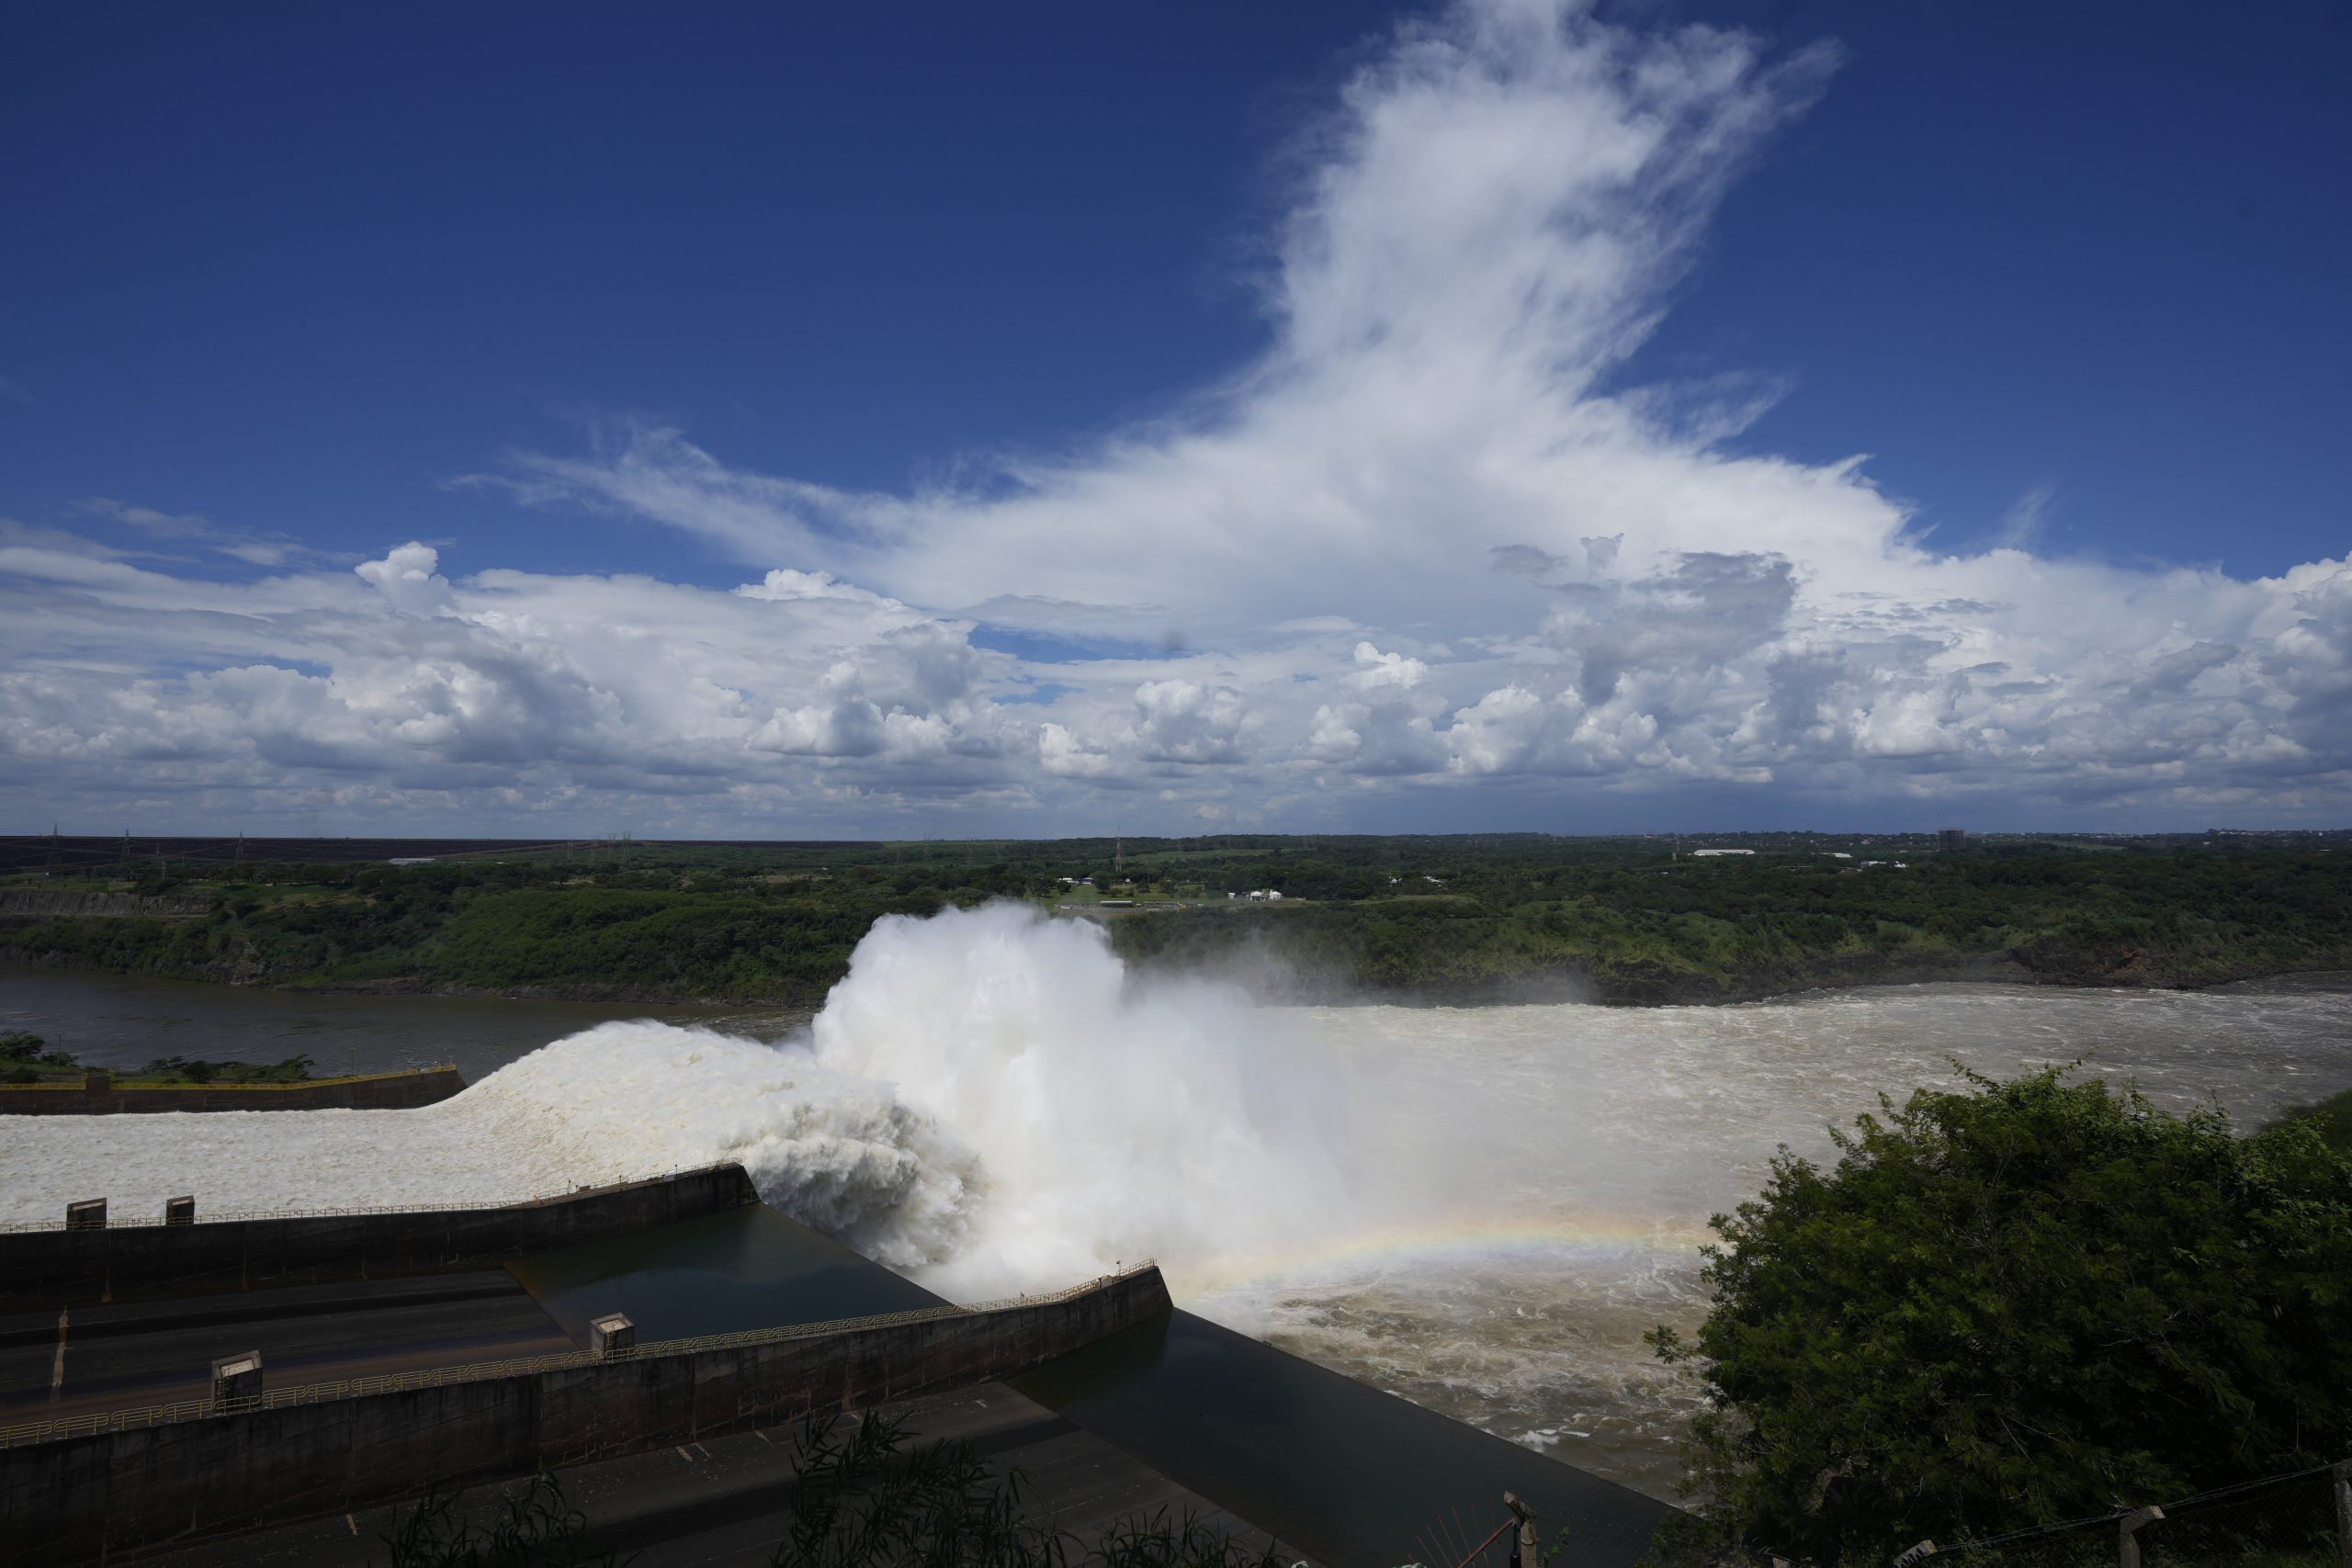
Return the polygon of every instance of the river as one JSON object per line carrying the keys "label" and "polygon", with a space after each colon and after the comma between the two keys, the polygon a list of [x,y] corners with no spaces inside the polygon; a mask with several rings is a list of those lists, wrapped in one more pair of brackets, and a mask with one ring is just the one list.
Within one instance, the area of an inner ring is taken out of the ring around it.
{"label": "river", "polygon": [[[1816,1156],[1829,1149],[1826,1129],[1917,1085],[1951,1083],[1951,1057],[1988,1074],[2069,1059],[2176,1109],[2215,1100],[2247,1124],[2352,1085],[2352,977],[2336,975],[2180,993],[1945,985],[1820,993],[1736,1007],[1626,1010],[1587,1006],[1262,1008],[1251,1027],[1312,1046],[1342,1068],[1327,1090],[1347,1120],[1348,1204],[1275,1245],[1180,1252],[1170,1281],[1191,1310],[1544,1452],[1661,1495],[1671,1495],[1674,1441],[1691,1392],[1649,1361],[1639,1336],[1655,1323],[1694,1324],[1702,1313],[1696,1257],[1708,1215],[1755,1191],[1777,1146]],[[775,1055],[666,1030],[694,1046],[642,1082],[519,1073],[429,1111],[118,1118],[103,1132],[77,1120],[15,1118],[0,1134],[0,1185],[10,1218],[48,1215],[68,1196],[148,1200],[143,1185],[221,1193],[239,1206],[520,1195],[739,1150],[768,1174],[854,1143],[862,1175],[880,1157],[903,1200],[914,1168],[948,1158],[865,1099],[782,1115],[761,1105],[784,1090],[741,1076]],[[0,1030],[30,1029],[98,1064],[131,1066],[162,1054],[273,1059],[300,1051],[334,1071],[453,1059],[476,1081],[549,1041],[650,1010],[470,998],[315,996],[0,970]],[[763,1041],[786,1037],[806,1016],[764,1010],[652,1010],[663,1021]],[[1272,1080],[1274,1097],[1323,1096],[1326,1080],[1297,1074]],[[792,1201],[800,1212],[839,1191],[839,1171]],[[1160,1156],[1140,1128],[1131,1128],[1144,1182]],[[1119,1052],[1117,1031],[1089,1026],[1090,1050]],[[1283,1209],[1283,1181],[1271,1179],[1261,1207]],[[1006,1147],[975,1134],[981,1167]],[[654,1049],[608,1029],[612,1049]]]}
{"label": "river", "polygon": [[475,996],[389,995],[306,992],[114,976],[0,963],[0,1032],[29,1032],[92,1066],[131,1070],[161,1056],[274,1063],[302,1054],[311,1057],[320,1077],[451,1063],[472,1083],[549,1041],[611,1021],[650,1018],[771,1038],[809,1020],[806,1008],[614,1005]]}

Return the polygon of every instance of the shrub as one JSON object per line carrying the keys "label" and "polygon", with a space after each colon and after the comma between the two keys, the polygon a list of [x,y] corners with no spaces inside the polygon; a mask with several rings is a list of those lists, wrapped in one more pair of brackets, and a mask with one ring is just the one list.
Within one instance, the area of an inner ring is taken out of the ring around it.
{"label": "shrub", "polygon": [[2002,1083],[1967,1072],[1964,1092],[1922,1091],[1834,1136],[1840,1157],[1831,1171],[1782,1152],[1760,1197],[1713,1220],[1722,1244],[1705,1249],[1712,1311],[1690,1344],[1663,1327],[1649,1337],[1662,1358],[1700,1371],[1711,1405],[1691,1436],[1691,1484],[1707,1546],[1755,1548],[1795,1559],[1879,1562],[1922,1537],[1944,1541],[2079,1517],[2344,1457],[2352,1438],[2352,1168],[2301,1121],[2239,1139],[2219,1110],[2171,1116],[2138,1096],[2053,1068]]}

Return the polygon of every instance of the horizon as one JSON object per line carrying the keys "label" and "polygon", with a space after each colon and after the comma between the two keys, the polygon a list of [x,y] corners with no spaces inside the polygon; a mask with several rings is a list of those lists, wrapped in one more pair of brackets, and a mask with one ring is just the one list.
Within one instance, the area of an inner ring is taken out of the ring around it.
{"label": "horizon", "polygon": [[0,284],[40,307],[0,333],[0,817],[189,824],[178,836],[1001,841],[1128,837],[1935,832],[2149,835],[2335,829],[2352,819],[2352,534],[2344,507],[2352,316],[2337,275],[2352,217],[2334,190],[2352,141],[2342,14],[2299,2],[2221,24],[2203,12],[1701,1],[1466,0],[1430,6],[1206,7],[1181,17],[707,15],[330,15],[266,6],[238,25],[172,12],[39,14],[0,73],[0,124],[37,152],[0,177],[23,227]]}
{"label": "horizon", "polygon": [[11,847],[48,843],[94,845],[367,843],[379,844],[481,843],[523,850],[646,846],[679,848],[709,847],[765,849],[902,848],[910,845],[984,846],[1121,842],[1184,844],[1199,840],[1529,838],[1562,840],[1773,837],[1870,840],[1936,837],[1957,829],[1973,840],[2108,839],[2319,838],[2352,836],[2352,827],[2247,828],[2216,824],[2202,829],[2132,831],[2109,829],[2037,828],[1990,829],[1946,825],[1879,829],[1689,827],[1601,832],[1575,832],[1536,829],[1482,829],[1424,832],[1288,831],[1274,829],[1229,829],[1185,834],[1132,833],[888,838],[859,837],[672,838],[624,832],[537,839],[489,835],[379,833],[257,834],[127,829],[120,834],[53,832],[0,834],[0,857]]}

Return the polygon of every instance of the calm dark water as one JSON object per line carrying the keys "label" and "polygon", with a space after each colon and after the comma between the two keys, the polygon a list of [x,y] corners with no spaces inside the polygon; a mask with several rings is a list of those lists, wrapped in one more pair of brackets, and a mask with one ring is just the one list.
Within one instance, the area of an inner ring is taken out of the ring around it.
{"label": "calm dark water", "polygon": [[1159,1323],[1138,1325],[1011,1381],[1015,1388],[1324,1562],[1341,1565],[1440,1562],[1466,1531],[1465,1549],[1507,1517],[1500,1495],[1509,1489],[1535,1512],[1546,1546],[1566,1532],[1574,1563],[1612,1568],[1638,1563],[1669,1506],[1360,1382],[1180,1309]]}
{"label": "calm dark water", "polygon": [[584,1345],[590,1320],[616,1311],[629,1316],[642,1343],[918,1309],[939,1304],[941,1298],[772,1208],[752,1205],[630,1235],[511,1261],[508,1269],[571,1336]]}
{"label": "calm dark water", "polygon": [[603,1022],[644,1017],[678,1024],[701,1024],[758,1038],[773,1038],[807,1021],[807,1010],[597,1004],[470,997],[320,994],[0,965],[0,1032],[28,1031],[97,1066],[135,1067],[162,1055],[268,1062],[307,1054],[322,1073],[368,1072],[450,1061],[472,1082],[543,1044]]}

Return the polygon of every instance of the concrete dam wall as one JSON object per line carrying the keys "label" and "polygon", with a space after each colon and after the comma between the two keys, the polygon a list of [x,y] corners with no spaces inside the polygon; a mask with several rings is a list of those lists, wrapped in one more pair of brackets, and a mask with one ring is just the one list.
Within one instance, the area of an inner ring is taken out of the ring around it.
{"label": "concrete dam wall", "polygon": [[1169,1313],[1172,1306],[1157,1268],[1144,1267],[1052,1298],[971,1311],[951,1308],[827,1326],[645,1347],[605,1360],[561,1357],[564,1366],[447,1382],[61,1438],[0,1450],[0,1537],[11,1542],[11,1560],[30,1565],[78,1562],[203,1534],[355,1509],[441,1485],[469,1483],[796,1420],[811,1412],[850,1410],[1009,1376]]}
{"label": "concrete dam wall", "polygon": [[501,1207],[388,1213],[356,1213],[220,1220],[177,1226],[152,1223],[82,1230],[45,1230],[0,1234],[0,1309],[76,1305],[147,1291],[186,1292],[429,1272],[487,1263],[633,1232],[758,1201],[757,1193],[741,1166],[729,1165]]}
{"label": "concrete dam wall", "polygon": [[452,1066],[300,1082],[193,1085],[138,1085],[115,1082],[109,1075],[95,1075],[82,1081],[28,1085],[0,1085],[0,1114],[107,1114],[175,1111],[413,1109],[449,1099],[467,1088],[461,1073]]}

